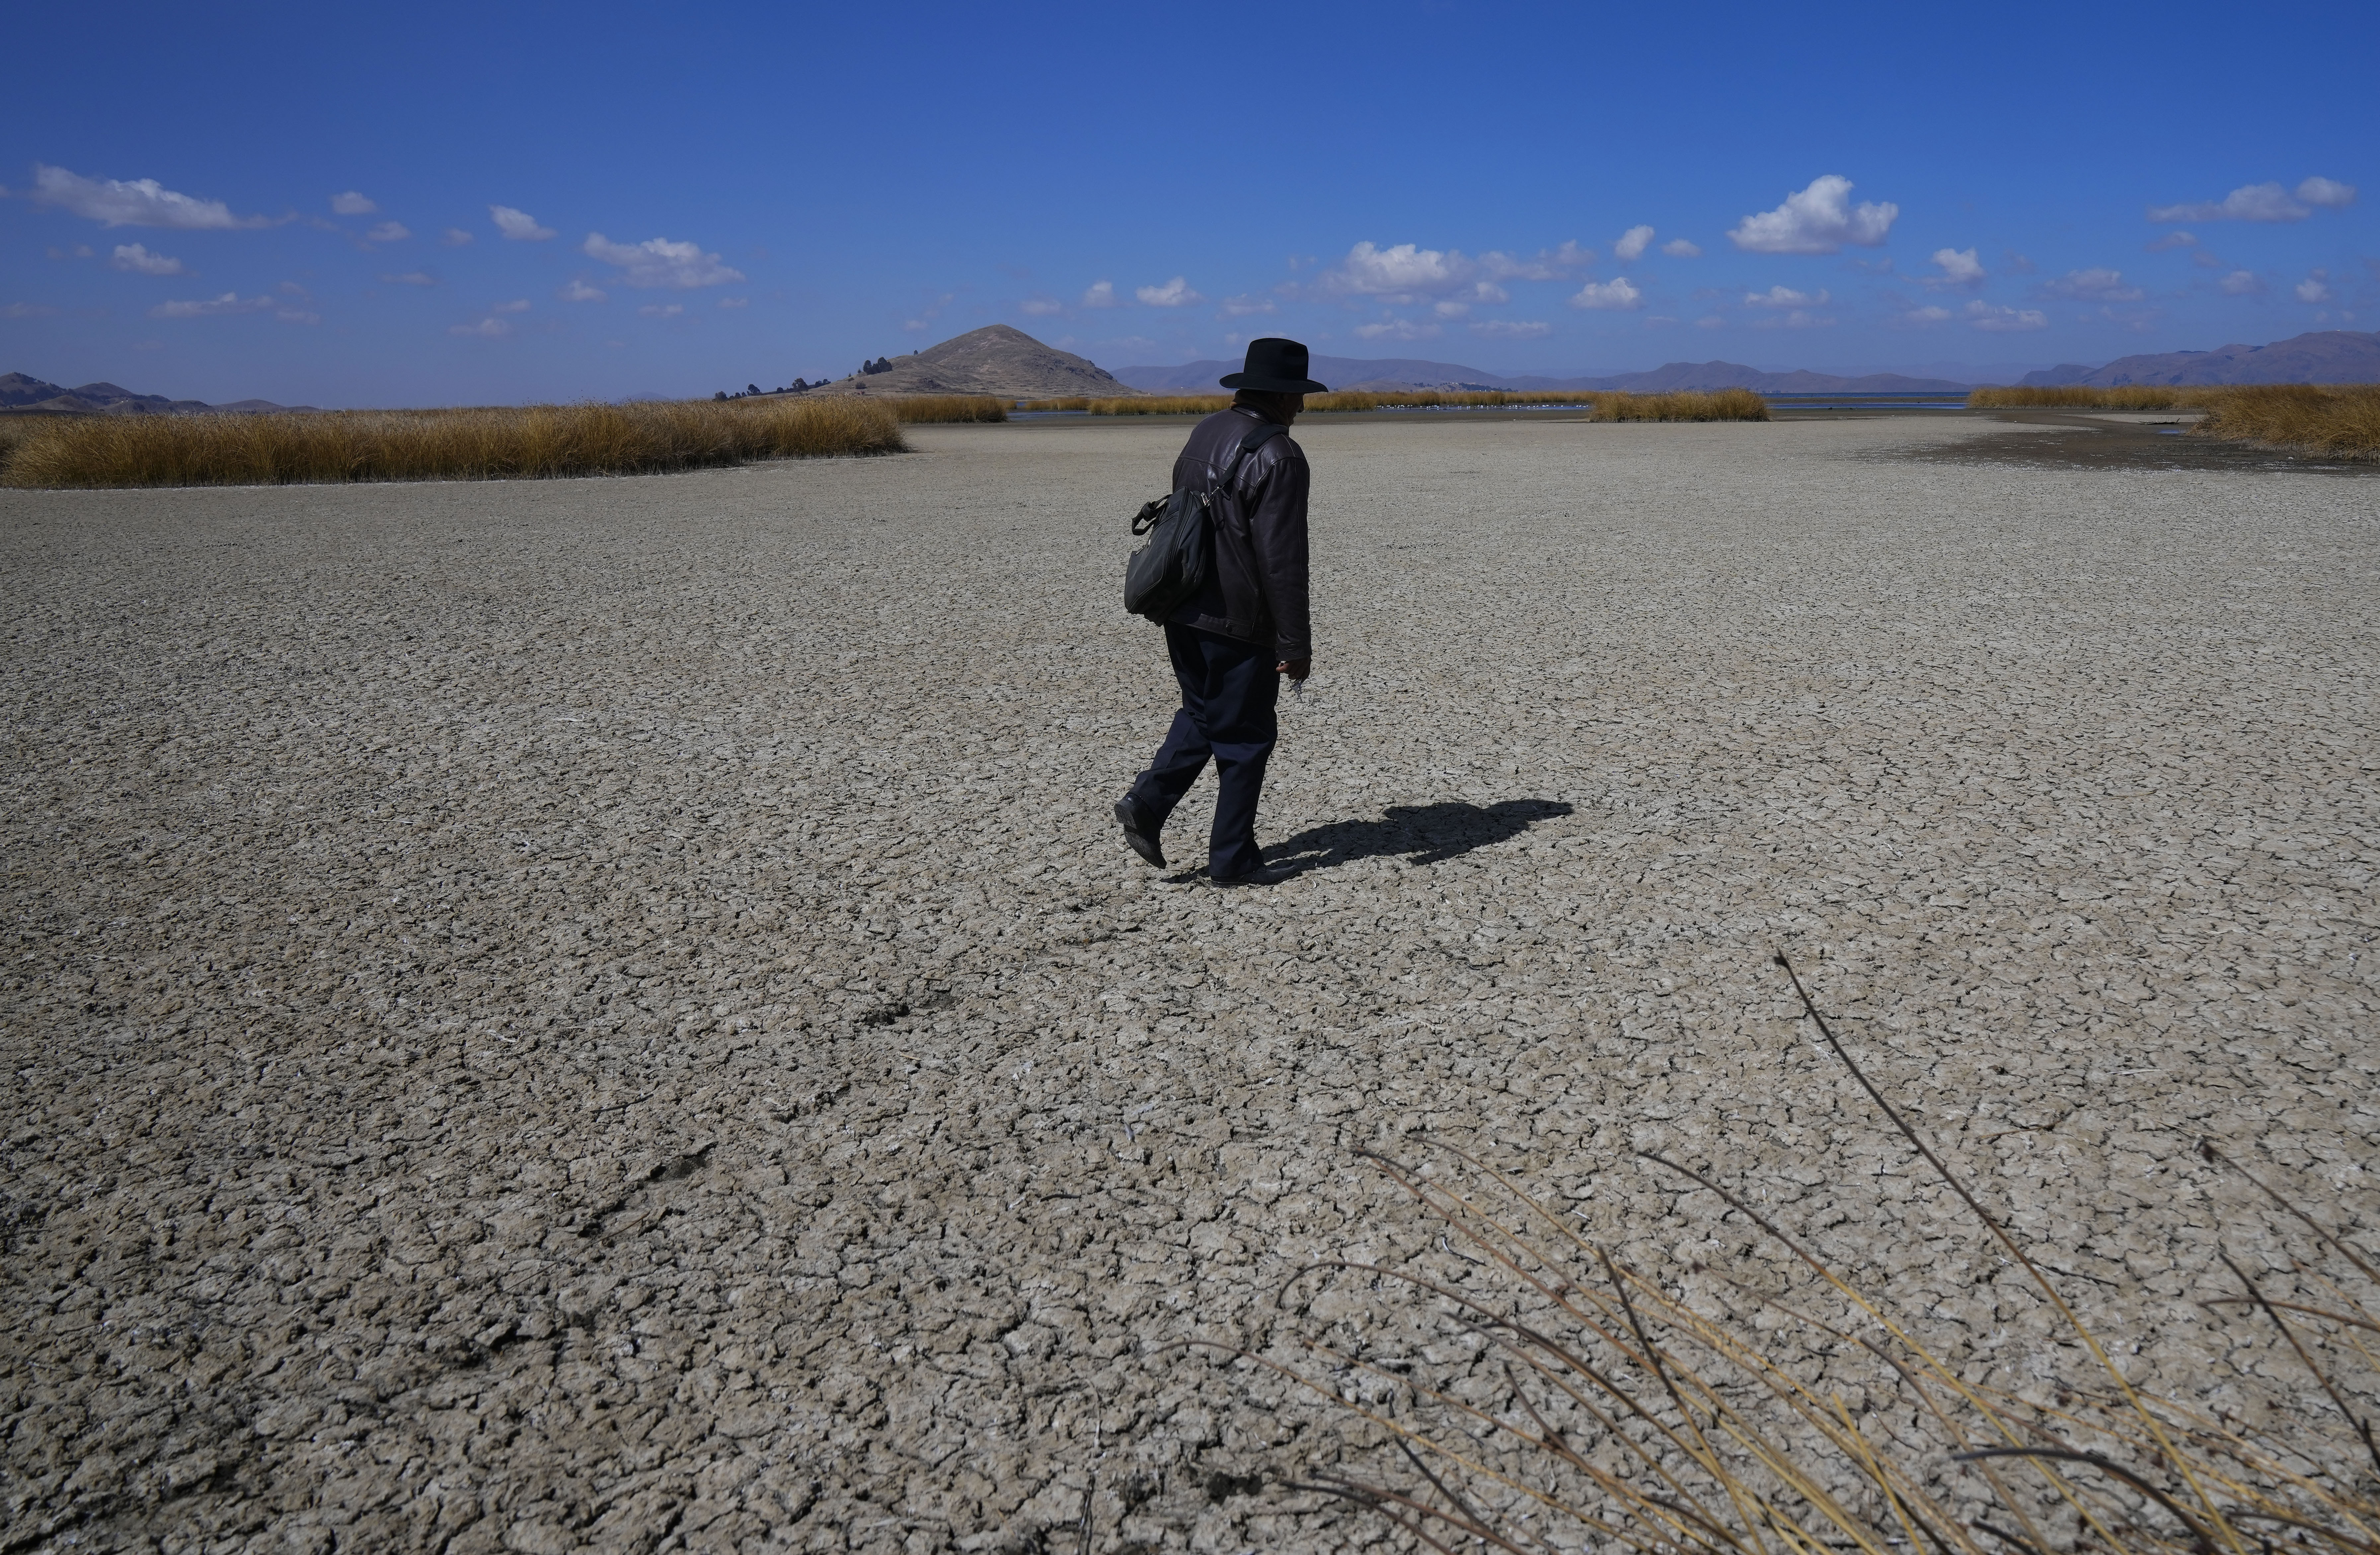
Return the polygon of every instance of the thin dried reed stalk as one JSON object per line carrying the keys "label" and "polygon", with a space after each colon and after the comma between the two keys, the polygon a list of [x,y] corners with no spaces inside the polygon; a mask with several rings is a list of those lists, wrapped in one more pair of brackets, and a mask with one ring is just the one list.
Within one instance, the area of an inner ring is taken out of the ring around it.
{"label": "thin dried reed stalk", "polygon": [[[1799,1280],[1740,1280],[1649,1243],[1641,1259],[1597,1242],[1475,1155],[1441,1144],[1420,1169],[1366,1156],[1443,1226],[1437,1248],[1392,1264],[1335,1259],[1301,1270],[1279,1294],[1293,1322],[1262,1351],[1195,1342],[1263,1367],[1339,1406],[1378,1463],[1317,1467],[1281,1483],[1377,1511],[1417,1547],[1548,1555],[1588,1549],[1655,1555],[2274,1555],[2277,1545],[2330,1555],[2380,1555],[2380,1450],[2368,1419],[2380,1367],[2374,1316],[2345,1285],[2380,1286],[2373,1263],[2260,1178],[2242,1172],[2297,1224],[2290,1291],[2267,1291],[2225,1258],[2235,1282],[2221,1302],[2277,1330],[2336,1413],[2291,1415],[2269,1394],[2255,1417],[2143,1390],[2069,1307],[2053,1281],[1868,1078],[1782,957],[1778,958],[1824,1043],[2033,1289],[2063,1338],[2021,1358],[1978,1351],[1955,1312],[1900,1317],[1740,1194],[1689,1164],[1639,1152],[1681,1188],[1681,1215],[1698,1195],[1714,1203],[1704,1237],[1780,1248]],[[2081,1378],[2040,1370],[2075,1344],[2090,1358]],[[1985,1324],[2006,1322],[2007,1294],[1981,1291]],[[2012,1371],[2033,1377],[2019,1391],[1991,1381]]]}
{"label": "thin dried reed stalk", "polygon": [[660,472],[738,464],[757,459],[891,453],[905,449],[895,416],[886,406],[852,397],[767,402],[659,402],[405,411],[60,419],[36,430],[10,458],[0,479],[18,488],[235,485],[423,480],[538,479]]}

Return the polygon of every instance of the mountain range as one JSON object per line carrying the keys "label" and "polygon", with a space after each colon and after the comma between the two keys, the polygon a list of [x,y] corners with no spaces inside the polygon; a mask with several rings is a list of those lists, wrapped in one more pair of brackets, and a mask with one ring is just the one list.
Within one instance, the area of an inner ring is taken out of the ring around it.
{"label": "mountain range", "polygon": [[[1460,388],[1560,392],[1607,390],[1651,393],[1742,387],[1765,394],[1950,393],[1973,386],[1960,381],[1888,373],[1845,376],[1804,371],[1769,371],[1727,361],[1673,362],[1648,371],[1594,376],[1502,375],[1459,364],[1408,358],[1347,358],[1317,355],[1312,358],[1312,376],[1336,389],[1392,390]],[[2069,363],[2024,374],[2021,386],[2380,382],[2380,334],[2326,330],[2260,346],[2231,345],[2211,351],[2187,351],[2127,357],[2099,367]],[[1172,367],[1139,366],[1118,369],[1114,376],[1136,388],[1154,393],[1213,392],[1218,378],[1240,366],[1233,361],[1202,360]]]}
{"label": "mountain range", "polygon": [[[1336,390],[1390,392],[1421,389],[1468,389],[1554,392],[1618,391],[1650,393],[1742,387],[1766,394],[1880,394],[1962,392],[1971,385],[1950,380],[1878,373],[1850,377],[1803,371],[1777,372],[1718,360],[1703,363],[1672,362],[1653,371],[1597,376],[1503,375],[1459,364],[1408,358],[1347,358],[1318,355],[1311,357],[1311,376]],[[1239,370],[1239,362],[1201,360],[1176,367],[1125,367],[1114,373],[1120,381],[1153,394],[1214,392],[1219,377]]]}
{"label": "mountain range", "polygon": [[2380,332],[2315,331],[2264,346],[2228,345],[2210,351],[2185,351],[2129,356],[2096,368],[2070,363],[2028,374],[2020,381],[2021,387],[2230,384],[2289,383],[2380,383]]}
{"label": "mountain range", "polygon": [[92,415],[184,414],[310,410],[312,407],[286,407],[261,399],[250,399],[216,406],[195,400],[171,400],[163,395],[135,394],[111,383],[98,382],[68,389],[17,371],[0,377],[0,414],[18,413]]}

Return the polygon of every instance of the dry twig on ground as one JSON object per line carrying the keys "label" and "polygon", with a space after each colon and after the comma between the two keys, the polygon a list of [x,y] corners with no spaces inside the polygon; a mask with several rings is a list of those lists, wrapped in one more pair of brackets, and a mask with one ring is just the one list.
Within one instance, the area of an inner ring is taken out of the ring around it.
{"label": "dry twig on ground", "polygon": [[[2287,1415],[2269,1395],[2265,1421],[2141,1388],[2070,1307],[2053,1280],[1871,1081],[1780,956],[1819,1038],[2028,1282],[2061,1340],[2039,1356],[1980,1351],[1944,1330],[1936,1312],[1903,1318],[1828,1262],[1815,1246],[1703,1170],[1651,1151],[1639,1158],[1681,1184],[1681,1213],[1700,1194],[1789,1257],[1799,1282],[1743,1281],[1682,1256],[1677,1268],[1597,1242],[1476,1155],[1440,1143],[1419,1167],[1366,1153],[1444,1228],[1436,1251],[1390,1262],[1335,1260],[1304,1268],[1279,1293],[1298,1325],[1260,1350],[1216,1345],[1351,1412],[1359,1455],[1283,1482],[1377,1511],[1417,1545],[1443,1551],[1486,1548],[1529,1555],[1596,1548],[1664,1555],[1908,1554],[2272,1555],[2277,1547],[2359,1555],[2380,1552],[2380,1449],[2369,1421],[2376,1375],[2372,1314],[2342,1281],[2379,1282],[2370,1262],[2281,1193],[2250,1178],[2313,1238],[2283,1300],[2224,1257],[2243,1294],[2228,1297],[2278,1330],[2330,1405],[2328,1416]],[[2079,1345],[2091,1358],[2083,1376],[2046,1372],[2060,1346]],[[1997,1386],[2012,1369],[2030,1385]]]}

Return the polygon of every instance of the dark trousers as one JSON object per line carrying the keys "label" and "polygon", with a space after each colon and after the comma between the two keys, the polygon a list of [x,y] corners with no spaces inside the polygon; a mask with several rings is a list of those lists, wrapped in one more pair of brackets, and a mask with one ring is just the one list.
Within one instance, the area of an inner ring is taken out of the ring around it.
{"label": "dark trousers", "polygon": [[1279,680],[1270,649],[1170,623],[1164,626],[1170,656],[1183,693],[1183,706],[1149,767],[1134,783],[1129,796],[1154,836],[1212,758],[1217,766],[1220,791],[1210,836],[1208,869],[1215,878],[1235,877],[1264,866],[1255,837],[1256,816],[1267,762],[1276,742]]}

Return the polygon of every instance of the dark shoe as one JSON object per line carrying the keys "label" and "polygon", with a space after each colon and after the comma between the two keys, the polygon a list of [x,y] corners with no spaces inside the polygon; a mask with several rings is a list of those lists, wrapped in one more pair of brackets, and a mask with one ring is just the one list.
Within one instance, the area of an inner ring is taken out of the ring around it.
{"label": "dark shoe", "polygon": [[1269,867],[1260,867],[1236,876],[1218,877],[1208,874],[1202,876],[1203,883],[1219,888],[1232,888],[1276,885],[1292,878],[1289,871]]}
{"label": "dark shoe", "polygon": [[1164,869],[1168,866],[1158,839],[1157,828],[1147,825],[1141,814],[1128,797],[1116,803],[1113,812],[1122,828],[1128,845],[1146,862],[1156,868]]}

